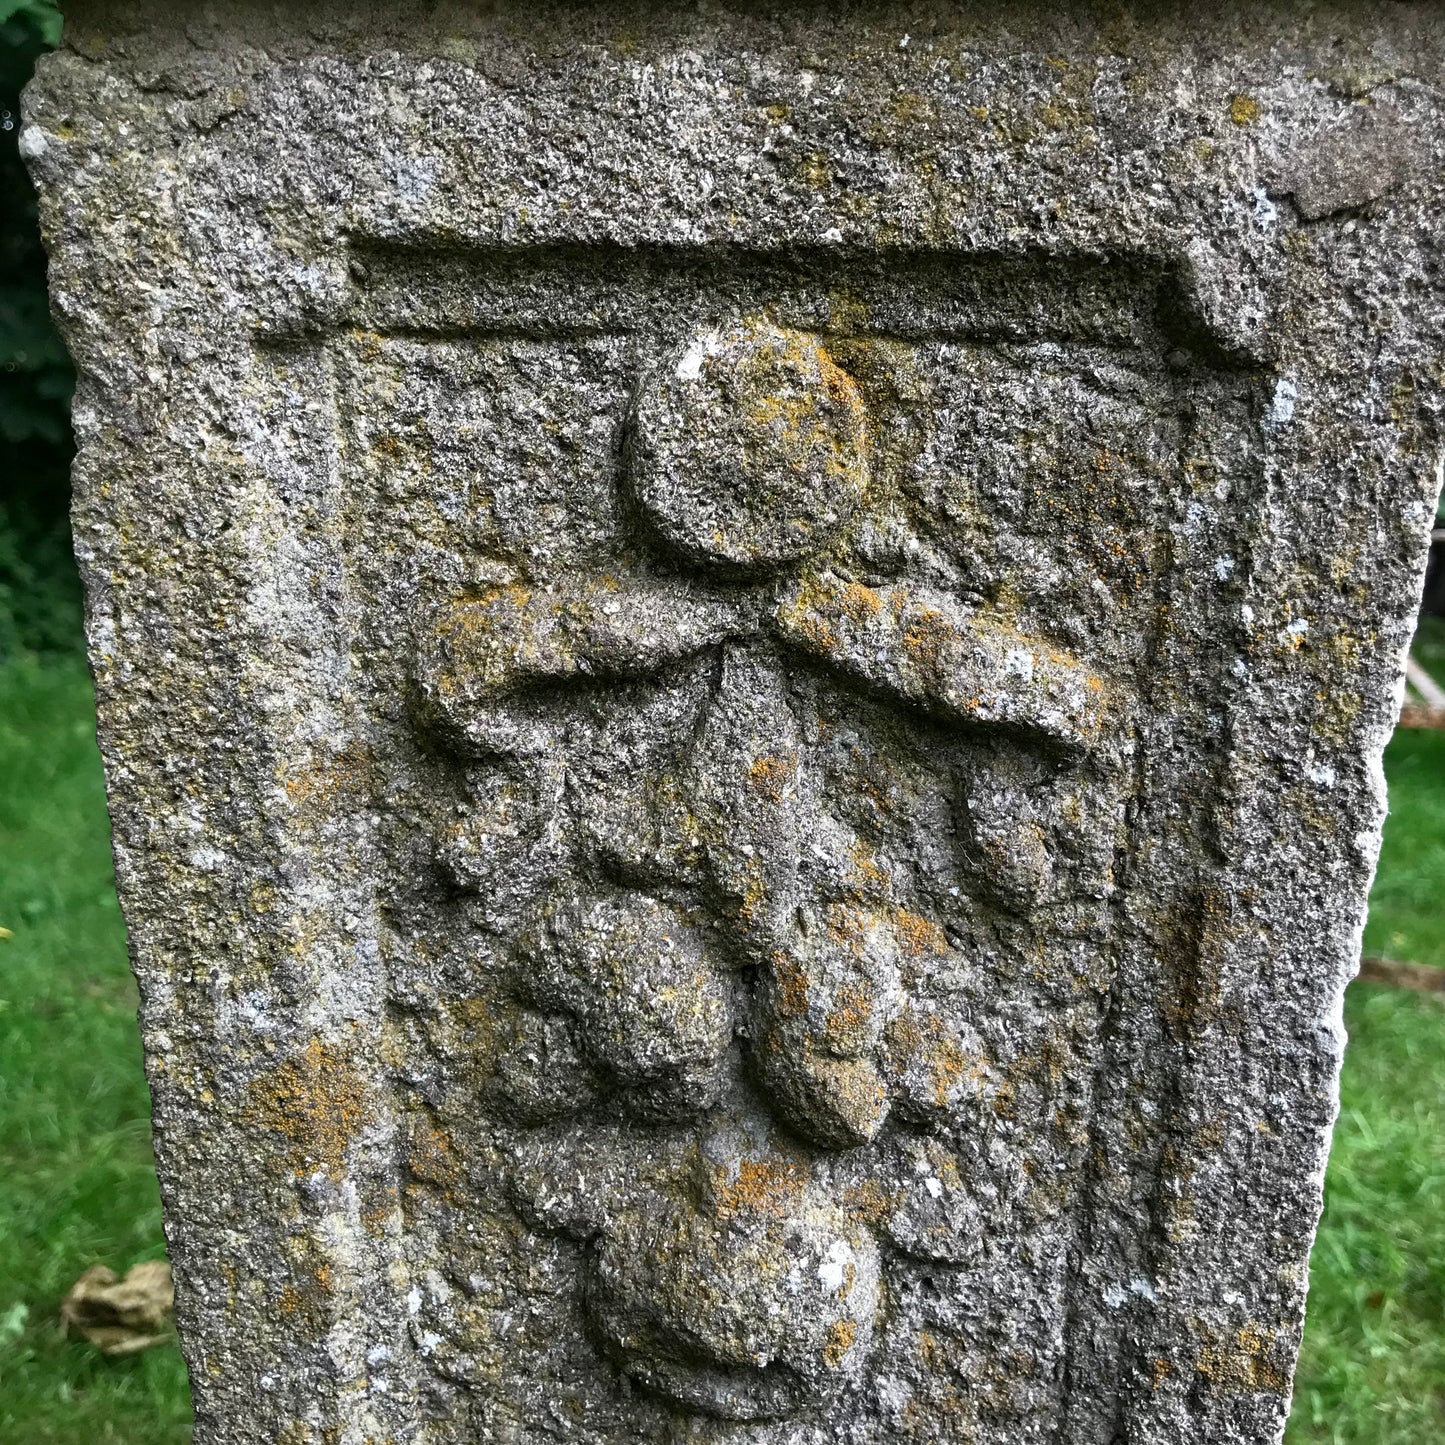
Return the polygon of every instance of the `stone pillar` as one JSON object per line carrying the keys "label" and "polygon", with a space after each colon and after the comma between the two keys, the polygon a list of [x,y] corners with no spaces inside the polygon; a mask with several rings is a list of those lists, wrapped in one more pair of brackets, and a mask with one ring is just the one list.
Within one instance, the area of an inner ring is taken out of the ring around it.
{"label": "stone pillar", "polygon": [[120,882],[137,974],[180,1316],[203,1445],[1041,1442],[1273,1442],[1285,1420],[1343,1041],[1340,995],[1354,968],[1383,807],[1380,772],[1441,476],[1444,22],[1431,5],[1198,6],[1173,21],[1109,6],[271,3],[72,0],[67,40],[31,88],[22,146],[42,191],[56,313],[78,363],[76,517]]}

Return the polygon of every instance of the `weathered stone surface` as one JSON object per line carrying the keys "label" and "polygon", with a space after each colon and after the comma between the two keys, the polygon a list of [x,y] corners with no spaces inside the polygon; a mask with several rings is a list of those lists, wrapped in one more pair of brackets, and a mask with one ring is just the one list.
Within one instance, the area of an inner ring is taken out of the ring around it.
{"label": "weathered stone surface", "polygon": [[183,1328],[203,1442],[1228,1442],[1272,1441],[1285,1415],[1342,1042],[1339,997],[1353,966],[1382,807],[1379,772],[1441,464],[1442,19],[1429,5],[1209,6],[1182,22],[1106,7],[180,4],[71,3],[70,39],[31,89],[24,145],[43,193],[55,306],[80,366],[76,513],[123,899],[133,942]]}

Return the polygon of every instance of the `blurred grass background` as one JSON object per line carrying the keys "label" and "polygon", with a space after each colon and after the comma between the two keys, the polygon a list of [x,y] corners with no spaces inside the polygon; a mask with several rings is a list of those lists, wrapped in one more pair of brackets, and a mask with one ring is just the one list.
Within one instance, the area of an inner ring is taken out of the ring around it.
{"label": "blurred grass background", "polygon": [[[49,0],[0,0],[0,665],[0,922],[14,937],[0,940],[0,1442],[30,1445],[178,1445],[190,1437],[186,1371],[174,1345],[115,1360],[61,1333],[56,1311],[71,1282],[96,1261],[120,1270],[164,1254],[131,978],[115,896],[90,686],[80,647],[80,600],[66,526],[70,368],[47,318],[32,196],[15,154],[19,89],[39,53],[58,38],[59,16]],[[1356,982],[1345,998],[1350,1041],[1320,1234],[1312,1259],[1309,1310],[1288,1445],[1438,1445],[1445,1440],[1445,997]],[[1445,967],[1445,733],[1398,733],[1386,753],[1391,809],[1366,938],[1366,953]],[[1425,619],[1415,654],[1445,683],[1445,622]]]}
{"label": "blurred grass background", "polygon": [[55,1313],[70,1284],[93,1262],[120,1268],[164,1255],[159,1198],[150,1151],[147,1096],[135,1017],[136,1000],[115,893],[89,682],[83,658],[73,653],[14,659],[0,670],[0,751],[6,782],[0,793],[0,921],[15,937],[0,944],[0,1304],[0,1441],[49,1445],[116,1442],[126,1445],[176,1445],[190,1437],[187,1381],[178,1350],[170,1346],[115,1361],[61,1334]]}
{"label": "blurred grass background", "polygon": [[[1345,1018],[1349,1036],[1341,1085],[1341,1108],[1327,1173],[1325,1211],[1311,1260],[1310,1295],[1287,1445],[1438,1445],[1445,1440],[1445,996],[1357,981],[1346,992]],[[1385,760],[1390,809],[1365,937],[1365,954],[1445,967],[1445,732],[1401,731],[1390,741]],[[1415,654],[1445,682],[1445,622],[1424,618]]]}

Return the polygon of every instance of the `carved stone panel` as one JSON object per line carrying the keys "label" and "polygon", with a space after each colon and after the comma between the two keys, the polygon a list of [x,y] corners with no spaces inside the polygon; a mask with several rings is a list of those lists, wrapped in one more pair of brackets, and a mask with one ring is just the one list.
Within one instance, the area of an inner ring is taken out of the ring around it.
{"label": "carved stone panel", "polygon": [[[122,887],[138,970],[182,1320],[203,1441],[626,1442],[1266,1442],[1283,1425],[1341,1041],[1337,1021],[1378,838],[1378,771],[1439,468],[1438,240],[1425,222],[1443,141],[1434,81],[1376,81],[1416,147],[1381,191],[1335,164],[1351,105],[1314,80],[1326,42],[1277,17],[1267,35],[1226,14],[1177,29],[891,11],[682,17],[666,7],[414,16],[327,5],[305,20],[236,2],[182,30],[157,0],[92,35],[84,15],[33,91],[26,147],[43,188],[58,310],[80,362],[78,519]],[[1388,44],[1439,65],[1439,23],[1399,17]]]}
{"label": "carved stone panel", "polygon": [[[832,276],[855,310],[830,318],[809,269],[776,261],[734,278],[725,264],[681,306],[659,315],[639,274],[595,335],[570,324],[564,275],[552,325],[521,334],[426,339],[403,312],[396,330],[333,343],[344,483],[355,529],[348,559],[370,646],[371,715],[386,733],[389,1032],[407,1129],[455,1161],[444,1182],[422,1170],[406,1194],[406,1228],[450,1285],[419,1312],[439,1375],[483,1388],[491,1350],[587,1400],[600,1416],[620,1374],[638,1387],[614,1426],[661,1431],[675,1411],[749,1422],[844,1408],[893,1429],[877,1376],[888,1359],[912,1399],[930,1322],[948,1325],[956,1370],[999,1369],[999,1342],[1049,1321],[1047,1336],[1003,1362],[992,1409],[1021,1423],[1054,1416],[1099,1030],[1115,971],[1141,672],[1158,623],[1139,598],[1165,586],[1167,517],[1182,507],[1183,398],[1231,385],[1211,375],[1180,382],[1140,340],[1160,282],[1146,271],[1126,278],[1136,345],[1125,347],[1114,315],[1088,316],[1087,279],[1049,278],[1081,315],[1052,339],[994,340],[999,307],[916,317],[907,340],[870,326],[869,268]],[[543,1297],[519,1310],[510,1235],[519,1222],[548,1259]],[[906,303],[909,279],[942,311],[949,256],[892,272]],[[1038,604],[1066,588],[1078,601],[1061,627]],[[431,548],[455,563],[446,577],[416,567]]]}

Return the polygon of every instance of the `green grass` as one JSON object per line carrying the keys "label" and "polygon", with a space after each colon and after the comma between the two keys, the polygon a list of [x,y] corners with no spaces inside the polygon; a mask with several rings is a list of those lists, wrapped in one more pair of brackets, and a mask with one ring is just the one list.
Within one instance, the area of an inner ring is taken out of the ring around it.
{"label": "green grass", "polygon": [[[15,932],[0,950],[0,1441],[40,1445],[181,1445],[190,1432],[185,1372],[174,1346],[113,1362],[59,1333],[54,1315],[67,1286],[93,1261],[120,1269],[163,1252],[131,984],[114,892],[88,681],[80,660],[64,657],[0,667],[0,753],[6,782],[0,794],[0,922]],[[1350,1035],[1325,1213],[1312,1262],[1310,1305],[1288,1445],[1438,1445],[1445,1437],[1445,1003],[1436,997],[1356,984],[1345,1001]],[[1392,810],[1367,935],[1367,951],[1445,966],[1445,733],[1397,735],[1386,755]],[[1445,663],[1445,626],[1426,636],[1426,658]]]}
{"label": "green grass", "polygon": [[1365,935],[1365,954],[1445,966],[1445,732],[1401,731],[1391,741],[1385,753],[1390,805],[1380,866],[1372,893]]}
{"label": "green grass", "polygon": [[1439,680],[1445,685],[1445,617],[1427,616],[1420,619],[1418,630],[1412,646],[1412,654]]}
{"label": "green grass", "polygon": [[190,1436],[185,1368],[174,1345],[115,1361],[60,1333],[55,1312],[69,1285],[93,1262],[120,1269],[164,1254],[135,1012],[136,1003],[115,896],[89,682],[80,658],[17,662],[0,669],[0,923],[15,935],[0,942],[0,1441],[39,1445],[114,1442],[121,1445],[178,1445]]}
{"label": "green grass", "polygon": [[[1326,1208],[1311,1262],[1311,1289],[1288,1445],[1439,1445],[1445,1438],[1445,998],[1357,982],[1347,992],[1345,1016],[1350,1038],[1342,1079],[1340,1112],[1326,1182]],[[1365,937],[1366,953],[1445,966],[1445,732],[1400,732],[1390,742],[1385,758],[1391,809]],[[1445,626],[1429,618],[1431,625],[1416,652],[1439,675],[1445,675]]]}
{"label": "green grass", "polygon": [[[1387,748],[1385,761],[1390,811],[1378,873],[1372,893],[1364,944],[1365,953],[1400,960],[1445,966],[1445,733],[1421,731],[1397,732]],[[1423,617],[1411,652],[1437,678],[1445,682],[1445,618]]]}
{"label": "green grass", "polygon": [[1436,998],[1375,985],[1355,984],[1347,995],[1346,1020],[1351,1035],[1342,1084],[1342,1107],[1326,1181],[1326,1209],[1311,1262],[1311,1288],[1288,1445],[1439,1445],[1445,1438],[1445,1007]]}

